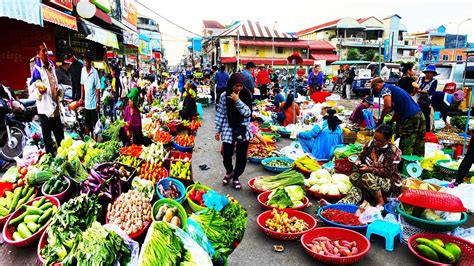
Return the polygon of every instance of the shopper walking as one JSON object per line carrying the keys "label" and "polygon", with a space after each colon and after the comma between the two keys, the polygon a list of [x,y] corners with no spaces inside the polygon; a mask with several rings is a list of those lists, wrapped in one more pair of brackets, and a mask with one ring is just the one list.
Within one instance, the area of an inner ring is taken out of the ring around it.
{"label": "shopper walking", "polygon": [[433,121],[433,116],[432,99],[431,101],[433,95],[436,90],[438,83],[434,77],[438,74],[434,65],[428,65],[422,72],[426,75],[420,79],[419,84],[419,89],[417,90],[418,98],[417,102],[419,105],[424,115],[426,124],[426,132],[430,132],[432,127]]}
{"label": "shopper walking", "polygon": [[51,133],[53,132],[57,145],[61,142],[64,137],[64,130],[60,118],[58,101],[58,97],[60,93],[56,76],[55,71],[54,63],[48,59],[48,50],[45,44],[37,46],[37,57],[35,60],[35,64],[29,86],[29,93],[37,102],[37,110],[41,125],[43,138],[45,145],[46,153],[54,154],[53,142]]}
{"label": "shopper walking", "polygon": [[311,73],[309,74],[307,83],[308,87],[310,87],[313,93],[314,92],[321,91],[323,86],[323,74],[319,69],[319,65],[316,65]]}
{"label": "shopper walking", "polygon": [[[232,180],[233,187],[238,190],[242,188],[239,178],[244,171],[246,166],[249,141],[252,137],[250,129],[250,122],[252,103],[252,97],[248,90],[243,88],[244,78],[242,74],[238,73],[234,73],[229,79],[226,93],[222,94],[219,103],[215,120],[216,134],[214,139],[223,141],[223,163],[226,170],[226,173],[222,181],[225,186]],[[232,158],[234,151],[236,147],[236,161],[235,168],[233,167]]]}
{"label": "shopper walking", "polygon": [[255,64],[251,61],[247,63],[245,68],[242,72],[243,80],[243,84],[244,88],[248,90],[251,95],[255,94],[254,93],[254,89],[256,86],[254,75]]}
{"label": "shopper walking", "polygon": [[218,69],[218,67],[214,65],[210,71],[209,82],[210,91],[211,97],[211,102],[214,103],[215,103],[216,99],[215,96],[216,98],[216,76]]}
{"label": "shopper walking", "polygon": [[84,55],[84,67],[81,74],[81,93],[80,104],[84,103],[85,107],[84,118],[85,126],[85,130],[87,135],[91,135],[93,133],[94,127],[98,120],[98,116],[100,103],[100,81],[99,76],[97,70],[93,67],[91,63],[92,59],[90,52],[86,51]]}
{"label": "shopper walking", "polygon": [[71,62],[66,56],[63,61],[61,65],[57,68],[55,70],[56,75],[58,83],[58,84],[62,84],[72,86],[71,77],[69,70]]}
{"label": "shopper walking", "polygon": [[382,63],[381,65],[381,69],[380,76],[383,80],[384,81],[385,81],[389,80],[390,76],[390,72],[389,68],[384,64],[386,63]]}
{"label": "shopper walking", "polygon": [[399,133],[400,137],[399,147],[404,155],[417,155],[422,157],[424,156],[425,122],[421,109],[409,94],[401,88],[394,85],[387,84],[380,78],[376,78],[371,81],[372,94],[380,94],[384,101],[383,109],[379,121],[384,121],[384,117],[390,113],[393,106],[394,113],[392,118],[392,122],[399,119],[400,123]]}
{"label": "shopper walking", "polygon": [[266,69],[265,66],[261,66],[258,73],[257,74],[256,84],[260,91],[260,96],[262,100],[267,98],[268,96],[268,87],[270,83],[270,80],[269,73]]}
{"label": "shopper walking", "polygon": [[67,56],[69,56],[69,61],[71,61],[71,66],[70,64],[69,70],[71,78],[72,86],[72,97],[74,101],[76,101],[80,99],[81,95],[81,74],[83,66],[83,65],[76,57],[74,53],[71,53]]}
{"label": "shopper walking", "polygon": [[229,76],[227,72],[225,70],[225,66],[223,65],[222,64],[219,70],[216,74],[216,78],[215,76],[216,82],[216,110],[219,103],[221,94],[226,91],[227,85],[228,79],[229,81]]}

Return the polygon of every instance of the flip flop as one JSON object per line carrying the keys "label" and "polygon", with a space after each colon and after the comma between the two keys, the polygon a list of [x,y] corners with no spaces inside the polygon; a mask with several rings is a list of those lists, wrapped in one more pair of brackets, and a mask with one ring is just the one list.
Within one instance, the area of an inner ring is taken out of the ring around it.
{"label": "flip flop", "polygon": [[242,186],[239,180],[234,180],[232,184],[234,189],[238,190],[242,189]]}
{"label": "flip flop", "polygon": [[223,185],[227,185],[230,181],[232,179],[233,173],[229,174],[227,174],[223,177],[222,181]]}

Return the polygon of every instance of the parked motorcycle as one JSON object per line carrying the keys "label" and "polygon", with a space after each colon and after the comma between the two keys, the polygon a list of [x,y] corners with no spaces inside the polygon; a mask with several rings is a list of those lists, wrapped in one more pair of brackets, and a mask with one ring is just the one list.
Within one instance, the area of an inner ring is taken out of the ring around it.
{"label": "parked motorcycle", "polygon": [[78,101],[73,101],[72,96],[72,87],[68,85],[60,84],[59,83],[59,87],[63,90],[63,96],[60,100],[59,108],[61,120],[64,127],[68,132],[73,132],[77,133],[81,137],[83,137],[85,133],[84,118],[83,120],[84,107],[78,105]]}

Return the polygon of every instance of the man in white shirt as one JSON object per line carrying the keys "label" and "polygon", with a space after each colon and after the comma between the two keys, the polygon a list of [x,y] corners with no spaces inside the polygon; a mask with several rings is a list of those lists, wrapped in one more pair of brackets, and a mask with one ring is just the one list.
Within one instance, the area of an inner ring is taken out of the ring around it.
{"label": "man in white shirt", "polygon": [[387,81],[390,77],[390,71],[388,67],[383,63],[381,65],[382,69],[381,70],[381,77],[383,81]]}
{"label": "man in white shirt", "polygon": [[93,131],[94,127],[98,120],[98,116],[100,109],[100,81],[98,73],[96,69],[92,65],[92,56],[90,52],[86,51],[84,55],[84,66],[81,73],[81,95],[80,104],[84,103],[85,107],[84,119],[85,123],[86,134],[89,135]]}

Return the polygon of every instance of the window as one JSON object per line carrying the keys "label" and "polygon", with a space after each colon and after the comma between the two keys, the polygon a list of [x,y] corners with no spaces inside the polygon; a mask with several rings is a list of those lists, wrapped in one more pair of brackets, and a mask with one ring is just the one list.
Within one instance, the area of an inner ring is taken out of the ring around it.
{"label": "window", "polygon": [[443,55],[443,61],[445,61],[449,60],[449,56],[447,55]]}
{"label": "window", "polygon": [[283,54],[283,48],[282,47],[278,47],[277,49],[277,53],[279,54]]}
{"label": "window", "polygon": [[256,55],[259,55],[260,53],[259,49],[256,49],[255,52]]}
{"label": "window", "polygon": [[462,55],[457,55],[456,58],[457,61],[462,61],[463,60]]}
{"label": "window", "polygon": [[246,53],[247,51],[247,46],[241,46],[240,49],[242,53]]}

